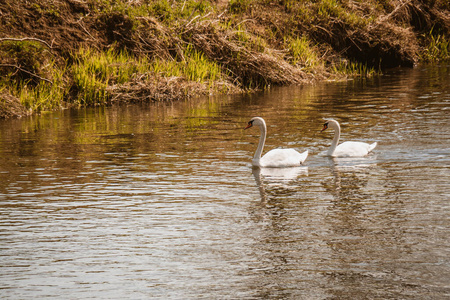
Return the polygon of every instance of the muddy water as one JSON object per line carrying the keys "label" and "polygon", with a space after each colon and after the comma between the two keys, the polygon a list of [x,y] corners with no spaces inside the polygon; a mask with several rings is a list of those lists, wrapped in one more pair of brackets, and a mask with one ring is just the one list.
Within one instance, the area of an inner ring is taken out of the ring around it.
{"label": "muddy water", "polygon": [[[450,297],[450,66],[426,67],[394,70],[381,77],[363,81],[336,82],[303,87],[277,89],[254,95],[212,98],[180,103],[100,108],[44,114],[30,118],[0,121],[0,296],[4,299],[87,299],[303,299],[360,298],[442,299]],[[279,170],[252,169],[250,162],[258,141],[258,129],[242,130],[252,116],[264,117],[269,127],[265,151],[279,146],[311,151],[304,167]],[[342,140],[379,142],[372,156],[355,159],[330,159],[321,155],[331,143],[332,131],[319,132],[326,117],[334,117],[342,123]]]}

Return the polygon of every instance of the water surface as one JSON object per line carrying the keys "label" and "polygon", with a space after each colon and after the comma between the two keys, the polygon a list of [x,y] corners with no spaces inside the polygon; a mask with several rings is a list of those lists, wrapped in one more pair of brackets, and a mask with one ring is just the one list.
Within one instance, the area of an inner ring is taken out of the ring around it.
{"label": "water surface", "polygon": [[[450,128],[450,66],[392,70],[381,77],[360,81],[334,82],[302,87],[275,88],[270,91],[252,95],[219,97],[168,104],[135,105],[56,112],[15,120],[0,120],[0,296],[4,299],[50,298],[97,299],[358,299],[366,298],[445,299],[450,297]],[[278,170],[252,168],[250,163],[260,135],[257,129],[242,130],[253,116],[264,117],[269,127],[265,151],[279,147],[311,151],[303,167]],[[373,154],[358,159],[330,159],[321,155],[331,143],[332,131],[320,132],[324,118],[339,119],[342,129],[341,140],[379,142]]]}

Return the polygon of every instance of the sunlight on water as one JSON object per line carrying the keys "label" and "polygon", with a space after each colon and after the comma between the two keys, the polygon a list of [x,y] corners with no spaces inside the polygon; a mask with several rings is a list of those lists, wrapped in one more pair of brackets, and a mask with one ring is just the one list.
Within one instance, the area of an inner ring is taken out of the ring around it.
{"label": "sunlight on water", "polygon": [[[137,105],[58,112],[17,120],[0,120],[0,185],[1,297],[7,299],[41,298],[100,299],[256,299],[396,298],[439,299],[450,297],[450,214],[450,130],[448,126],[450,102],[450,68],[443,66],[393,70],[380,78],[276,89],[255,95],[231,96],[167,104]],[[254,115],[266,119],[268,130],[265,152],[278,146],[311,151],[303,167],[283,169],[253,169],[250,164],[259,139],[259,130],[242,130]],[[379,142],[374,152],[363,158],[329,158],[321,155],[331,143],[332,131],[320,132],[324,119],[332,117],[340,121],[342,128],[341,140]]]}

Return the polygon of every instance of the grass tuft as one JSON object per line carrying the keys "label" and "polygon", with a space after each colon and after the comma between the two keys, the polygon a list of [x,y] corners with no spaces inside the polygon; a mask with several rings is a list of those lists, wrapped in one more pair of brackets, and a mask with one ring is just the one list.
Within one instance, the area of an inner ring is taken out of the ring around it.
{"label": "grass tuft", "polygon": [[64,75],[66,70],[65,63],[62,67],[56,61],[54,56],[40,42],[23,40],[13,41],[5,40],[0,46],[1,63],[0,80],[0,90],[6,91],[20,102],[26,109],[37,112],[44,110],[52,110],[61,107],[67,92]]}
{"label": "grass tuft", "polygon": [[290,60],[291,64],[300,66],[300,67],[308,69],[312,69],[323,65],[323,61],[319,55],[317,50],[311,43],[306,36],[303,36],[299,38],[293,38],[285,39],[285,42],[292,58]]}
{"label": "grass tuft", "polygon": [[450,59],[450,41],[446,39],[444,35],[432,35],[430,32],[428,45],[421,53],[421,59],[428,62],[432,62],[449,61]]}
{"label": "grass tuft", "polygon": [[351,77],[370,77],[380,73],[380,71],[377,72],[373,67],[368,67],[367,64],[362,63],[358,62],[349,62],[345,60],[344,60],[337,63],[339,64],[334,64],[331,69],[334,74]]}
{"label": "grass tuft", "polygon": [[125,51],[117,51],[112,48],[105,52],[101,52],[90,48],[80,48],[78,52],[74,55],[75,62],[72,68],[75,88],[78,92],[78,96],[77,103],[83,105],[88,105],[103,104],[108,102],[109,96],[106,88],[111,85],[126,83],[131,80],[133,74],[140,73],[144,73],[148,68],[149,64],[146,58],[137,59],[130,55]]}

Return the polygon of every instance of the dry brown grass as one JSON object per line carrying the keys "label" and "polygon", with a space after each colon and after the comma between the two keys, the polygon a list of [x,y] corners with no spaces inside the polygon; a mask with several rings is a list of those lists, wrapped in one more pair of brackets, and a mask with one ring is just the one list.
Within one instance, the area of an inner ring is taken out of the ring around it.
{"label": "dry brown grass", "polygon": [[305,83],[311,81],[312,77],[301,70],[289,64],[283,57],[282,52],[278,53],[272,49],[267,49],[263,52],[259,52],[239,45],[234,35],[230,30],[219,29],[214,25],[214,21],[208,20],[192,23],[188,26],[183,34],[183,39],[195,46],[195,48],[201,50],[210,59],[225,67],[227,71],[242,87],[260,87],[272,85],[281,85]]}
{"label": "dry brown grass", "polygon": [[197,82],[188,81],[180,77],[159,77],[155,76],[150,78],[136,78],[131,81],[124,84],[107,87],[112,96],[111,102],[126,102],[130,103],[139,102],[162,102],[170,99],[175,101],[190,98],[195,95],[205,95],[209,92],[207,86]]}

